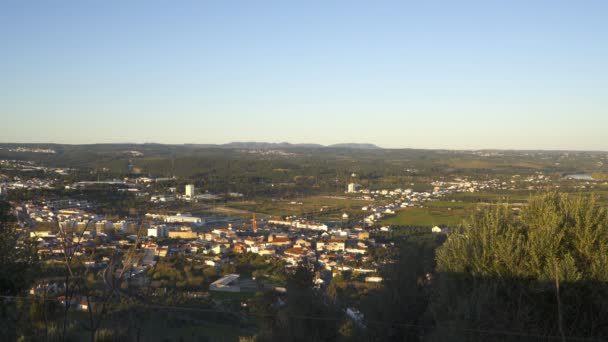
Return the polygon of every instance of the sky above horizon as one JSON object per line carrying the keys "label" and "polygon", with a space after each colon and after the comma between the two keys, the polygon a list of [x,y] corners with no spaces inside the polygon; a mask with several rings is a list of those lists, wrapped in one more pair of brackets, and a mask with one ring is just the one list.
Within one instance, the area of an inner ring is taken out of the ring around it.
{"label": "sky above horizon", "polygon": [[314,1],[6,1],[0,2],[0,142],[108,143],[113,142],[208,143],[251,141],[334,144],[347,142],[372,143],[388,148],[513,149],[608,150],[608,1]]}

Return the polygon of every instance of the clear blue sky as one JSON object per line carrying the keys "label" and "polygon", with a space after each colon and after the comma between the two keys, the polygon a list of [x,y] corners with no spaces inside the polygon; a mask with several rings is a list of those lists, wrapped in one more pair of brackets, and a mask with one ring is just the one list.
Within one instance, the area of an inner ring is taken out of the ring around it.
{"label": "clear blue sky", "polygon": [[372,142],[384,147],[443,148],[585,149],[608,150],[608,1],[511,0],[455,1],[202,1],[35,1],[5,0],[0,3],[0,141],[80,143],[103,142],[219,143],[234,141],[311,142],[326,144],[344,142]]}

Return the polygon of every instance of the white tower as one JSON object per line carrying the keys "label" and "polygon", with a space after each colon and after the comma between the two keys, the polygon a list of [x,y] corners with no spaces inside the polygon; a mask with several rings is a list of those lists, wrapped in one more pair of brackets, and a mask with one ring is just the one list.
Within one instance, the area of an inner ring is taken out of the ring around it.
{"label": "white tower", "polygon": [[349,183],[348,186],[347,191],[348,193],[352,193],[356,192],[356,184],[354,183]]}
{"label": "white tower", "polygon": [[185,196],[188,198],[193,198],[195,195],[195,186],[192,184],[187,184],[185,187]]}

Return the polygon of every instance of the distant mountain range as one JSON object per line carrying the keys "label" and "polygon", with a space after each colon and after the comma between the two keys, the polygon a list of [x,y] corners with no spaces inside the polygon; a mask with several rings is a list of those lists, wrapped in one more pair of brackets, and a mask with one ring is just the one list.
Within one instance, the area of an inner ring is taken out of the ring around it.
{"label": "distant mountain range", "polygon": [[342,143],[340,144],[335,144],[327,146],[327,147],[334,148],[343,148],[362,149],[382,149],[382,148],[374,144],[366,143]]}
{"label": "distant mountain range", "polygon": [[374,149],[382,149],[379,146],[367,143],[345,143],[329,145],[313,144],[294,144],[286,142],[277,143],[259,142],[229,142],[231,143],[217,145],[209,144],[202,145],[198,144],[190,144],[190,146],[218,147],[222,148],[241,149],[279,149],[302,148],[312,148],[316,149],[329,148],[356,149],[365,149],[369,150]]}
{"label": "distant mountain range", "polygon": [[177,144],[147,143],[132,143],[128,142],[122,143],[105,143],[83,144],[68,144],[46,143],[0,143],[0,149],[7,148],[25,147],[48,148],[59,148],[71,146],[76,147],[80,146],[82,147],[115,148],[136,149],[145,146],[164,146],[168,147],[173,146],[175,147],[182,146],[198,148],[213,148],[265,150],[272,149],[295,149],[299,148],[316,149],[346,149],[369,150],[377,150],[384,149],[372,143],[343,143],[327,145],[317,144],[311,143],[295,144],[287,142],[272,143],[266,142],[253,142],[232,142],[224,144]]}

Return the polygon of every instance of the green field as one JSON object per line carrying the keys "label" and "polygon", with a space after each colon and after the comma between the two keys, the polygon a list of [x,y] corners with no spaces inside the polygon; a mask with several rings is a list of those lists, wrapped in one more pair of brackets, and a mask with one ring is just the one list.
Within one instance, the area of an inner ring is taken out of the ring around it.
{"label": "green field", "polygon": [[[301,215],[304,213],[314,213],[316,217],[329,216],[320,209],[327,208],[338,208],[339,210],[335,213],[331,214],[331,216],[339,217],[344,212],[350,213],[359,212],[362,206],[368,205],[373,202],[343,197],[317,196],[313,196],[300,199],[270,201],[272,200],[258,200],[246,202],[235,202],[228,204],[232,208],[274,216]],[[297,204],[292,204],[293,201]]]}
{"label": "green field", "polygon": [[463,220],[469,218],[475,211],[477,206],[473,204],[464,202],[430,202],[423,207],[417,207],[401,209],[396,214],[381,221],[381,224],[392,225],[430,226],[441,225],[455,226],[461,224]]}
{"label": "green field", "polygon": [[472,203],[496,203],[500,202],[517,203],[524,203],[528,201],[533,192],[526,190],[522,190],[518,191],[512,191],[478,192],[471,193],[469,192],[457,193],[446,197],[447,199]]}

